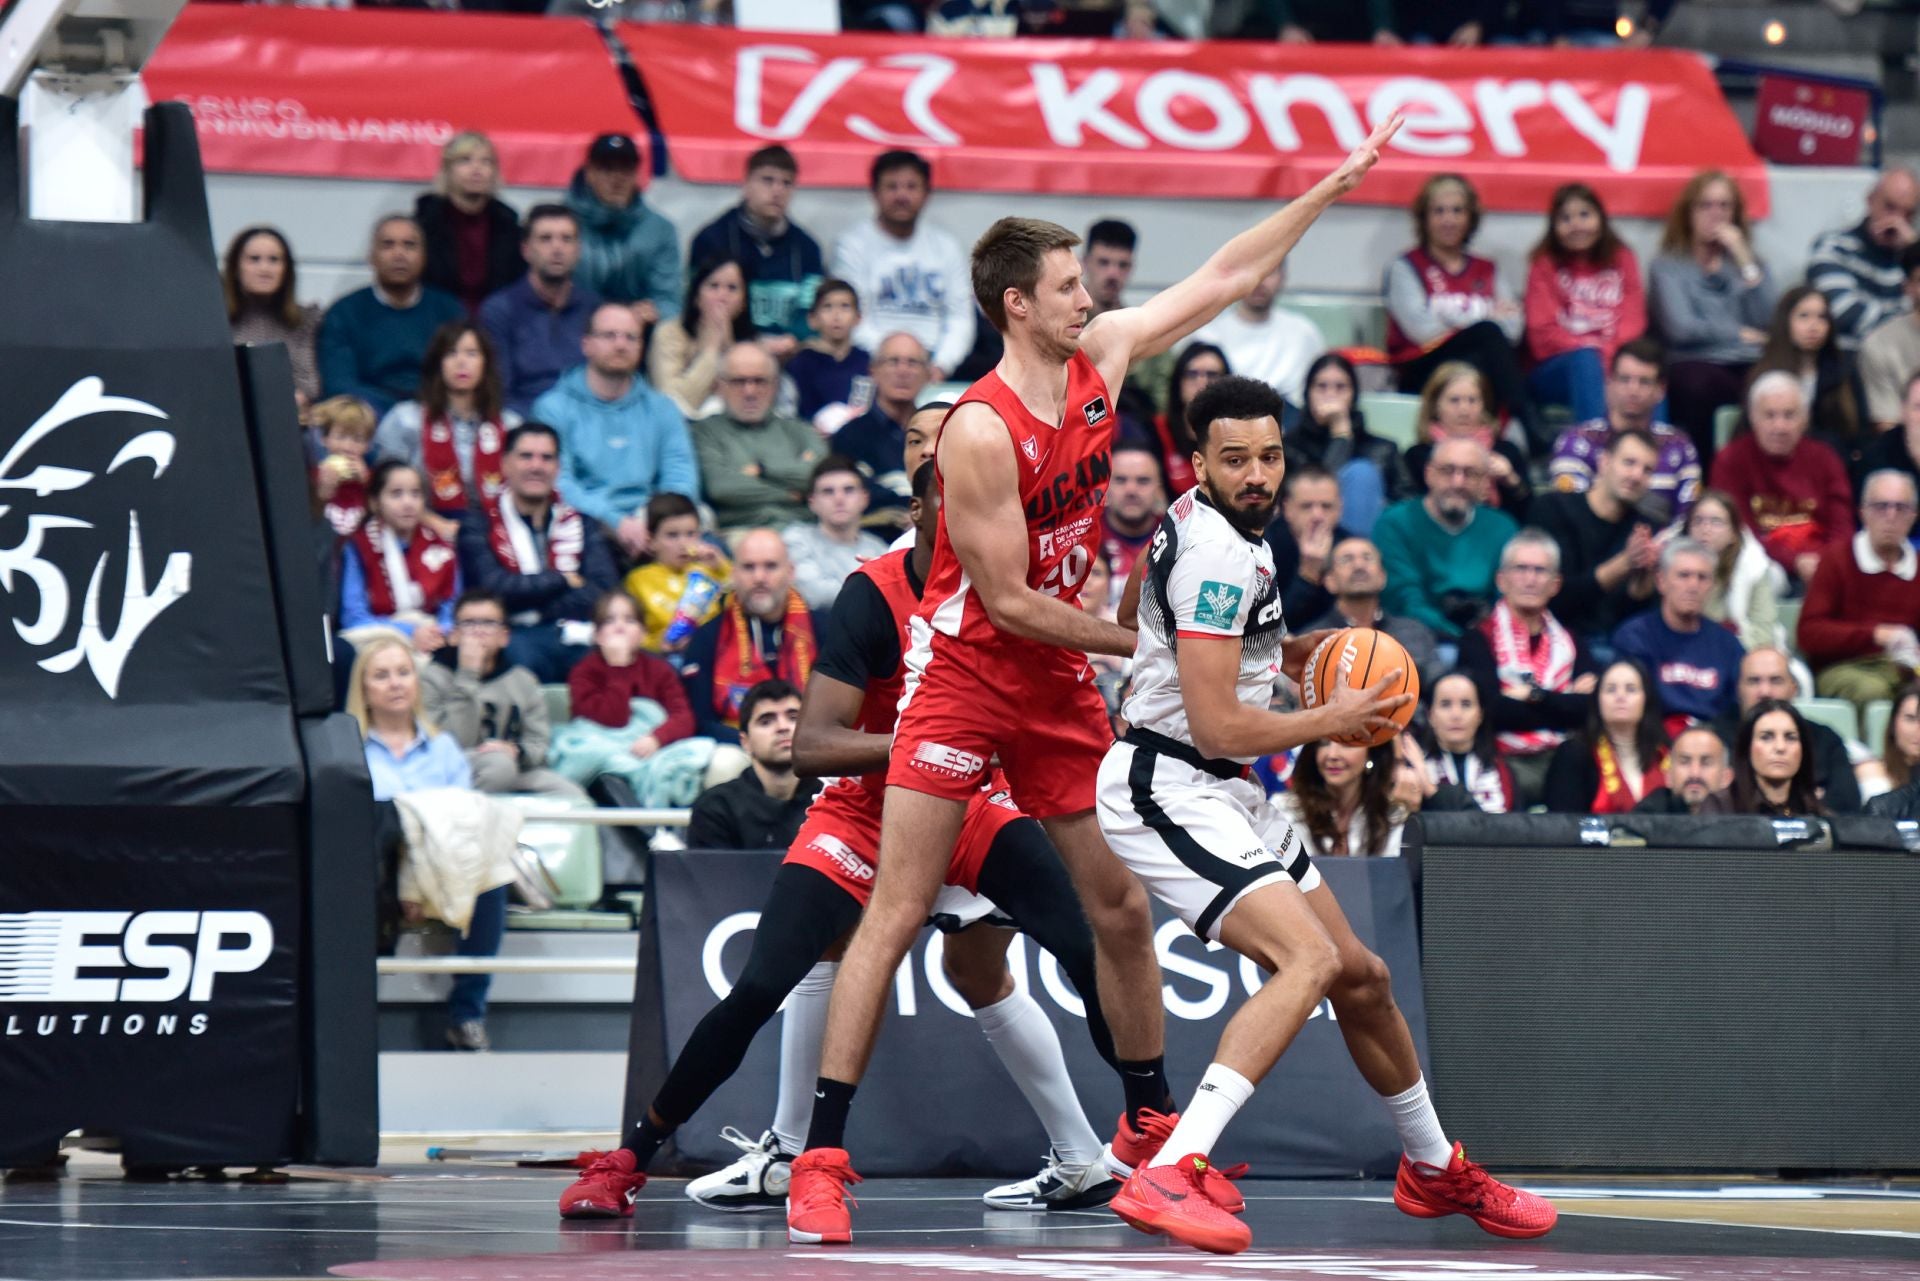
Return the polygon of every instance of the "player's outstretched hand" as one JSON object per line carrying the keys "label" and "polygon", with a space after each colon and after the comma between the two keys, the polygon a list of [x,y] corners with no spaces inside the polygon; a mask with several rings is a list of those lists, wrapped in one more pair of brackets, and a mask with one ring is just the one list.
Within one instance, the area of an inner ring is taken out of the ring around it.
{"label": "player's outstretched hand", "polygon": [[1386,690],[1401,683],[1405,669],[1394,669],[1372,686],[1362,689],[1339,682],[1326,705],[1342,714],[1342,725],[1335,733],[1340,736],[1364,734],[1370,736],[1399,729],[1392,715],[1414,701],[1415,695],[1407,692],[1388,697]]}
{"label": "player's outstretched hand", "polygon": [[1335,634],[1335,629],[1322,629],[1306,633],[1291,634],[1282,641],[1281,673],[1299,687],[1304,684],[1305,665],[1313,652],[1325,639]]}
{"label": "player's outstretched hand", "polygon": [[1405,119],[1405,111],[1396,111],[1388,120],[1379,126],[1353,151],[1332,176],[1338,195],[1344,195],[1358,187],[1367,173],[1379,160],[1384,147],[1400,129]]}

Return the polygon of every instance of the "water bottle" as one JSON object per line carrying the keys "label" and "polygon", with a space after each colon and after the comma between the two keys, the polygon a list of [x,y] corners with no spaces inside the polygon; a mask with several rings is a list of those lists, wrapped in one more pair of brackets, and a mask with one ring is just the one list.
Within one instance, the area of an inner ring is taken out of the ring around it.
{"label": "water bottle", "polygon": [[663,644],[670,647],[684,643],[701,624],[708,610],[718,595],[720,588],[715,580],[701,570],[693,570],[689,574],[673,616],[663,635]]}

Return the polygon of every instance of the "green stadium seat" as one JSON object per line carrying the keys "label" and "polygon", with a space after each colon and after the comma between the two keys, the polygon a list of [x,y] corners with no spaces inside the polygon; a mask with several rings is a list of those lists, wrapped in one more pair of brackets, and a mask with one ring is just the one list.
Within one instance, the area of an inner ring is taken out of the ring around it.
{"label": "green stadium seat", "polygon": [[1354,306],[1342,301],[1300,301],[1284,300],[1282,306],[1307,318],[1319,329],[1329,348],[1338,349],[1362,345],[1359,339],[1359,327]]}
{"label": "green stadium seat", "polygon": [[[603,891],[602,862],[598,828],[594,825],[529,821],[522,830],[520,843],[534,852],[554,886],[554,910],[542,912],[512,912],[509,917],[510,929],[626,929],[632,924],[626,912],[598,912],[589,910],[600,900]],[[528,794],[514,794],[497,798],[523,809],[593,809],[592,801]]]}
{"label": "green stadium seat", "polygon": [[1875,700],[1866,704],[1862,712],[1862,741],[1878,755],[1884,745],[1886,733],[1892,714],[1894,703],[1890,700]]}
{"label": "green stadium seat", "polygon": [[1860,739],[1859,718],[1854,704],[1844,699],[1817,698],[1794,698],[1793,704],[1808,721],[1824,725],[1838,733],[1844,740],[1853,741]]}
{"label": "green stadium seat", "polygon": [[1420,398],[1416,396],[1390,393],[1369,393],[1360,397],[1360,409],[1364,415],[1366,428],[1369,433],[1392,442],[1404,451],[1417,443]]}
{"label": "green stadium seat", "polygon": [[571,719],[570,690],[566,684],[549,684],[541,686],[551,724],[556,728]]}
{"label": "green stadium seat", "polygon": [[1732,438],[1742,415],[1742,408],[1737,405],[1727,405],[1718,409],[1715,414],[1713,426],[1713,434],[1716,450],[1724,448]]}
{"label": "green stadium seat", "polygon": [[1784,633],[1787,644],[1792,653],[1798,656],[1797,626],[1803,603],[1802,598],[1796,597],[1789,599],[1776,599],[1776,611],[1778,624]]}

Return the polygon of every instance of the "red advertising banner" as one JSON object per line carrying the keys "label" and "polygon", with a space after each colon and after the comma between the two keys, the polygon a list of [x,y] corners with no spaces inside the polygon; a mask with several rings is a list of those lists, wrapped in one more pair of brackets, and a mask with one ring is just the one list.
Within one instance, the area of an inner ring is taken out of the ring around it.
{"label": "red advertising banner", "polygon": [[261,6],[191,4],[183,10],[142,77],[152,101],[179,100],[193,108],[204,165],[208,170],[427,181],[437,170],[441,146],[456,132],[475,128],[487,134],[499,150],[504,180],[517,185],[564,187],[596,134],[616,130],[644,139],[606,47],[590,24],[503,16],[421,12],[337,11]]}
{"label": "red advertising banner", "polygon": [[1846,166],[1858,165],[1871,106],[1870,94],[1864,90],[1836,86],[1781,73],[1768,73],[1760,78],[1754,134],[1755,147],[1765,159],[1778,164]]}
{"label": "red advertising banner", "polygon": [[1764,171],[1703,61],[1680,51],[1382,49],[1366,46],[815,36],[744,32],[708,27],[625,24],[619,29],[650,89],[676,172],[695,182],[735,182],[749,151],[777,140],[797,152],[807,184],[864,186],[871,156],[888,146],[918,149],[934,159],[937,184],[959,189],[1128,195],[1183,199],[1288,197],[1304,191],[1395,109],[1408,111],[1408,122],[1356,200],[1402,205],[1432,173],[1470,175],[1488,208],[1538,212],[1558,184],[1578,179],[1597,187],[1614,213],[1660,217],[1690,174],[1708,166],[1733,172],[1757,216],[1769,203]]}

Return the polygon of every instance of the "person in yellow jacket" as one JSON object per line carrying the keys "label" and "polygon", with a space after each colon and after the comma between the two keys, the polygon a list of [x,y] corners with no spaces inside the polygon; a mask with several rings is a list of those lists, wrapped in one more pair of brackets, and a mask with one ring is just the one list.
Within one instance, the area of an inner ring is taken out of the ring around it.
{"label": "person in yellow jacket", "polygon": [[[663,656],[679,653],[699,626],[717,615],[733,569],[725,553],[702,537],[700,516],[691,498],[675,493],[661,493],[650,499],[646,511],[651,562],[633,569],[625,579],[624,588],[637,602],[644,634],[643,649]],[[696,573],[704,577],[712,587],[688,593]],[[684,597],[689,608],[685,619],[675,626]]]}

